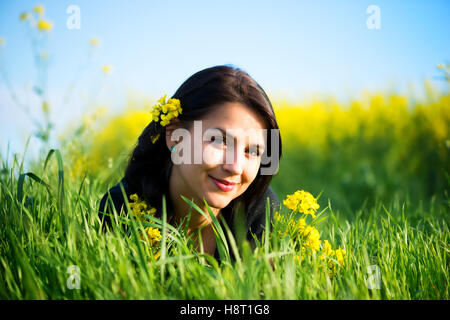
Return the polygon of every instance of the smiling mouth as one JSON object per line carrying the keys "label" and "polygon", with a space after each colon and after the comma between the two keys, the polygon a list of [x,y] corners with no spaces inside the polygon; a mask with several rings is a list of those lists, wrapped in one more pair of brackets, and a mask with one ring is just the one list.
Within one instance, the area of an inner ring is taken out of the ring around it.
{"label": "smiling mouth", "polygon": [[217,187],[221,190],[224,191],[228,192],[233,190],[235,188],[236,184],[237,183],[229,183],[225,181],[216,179],[210,176],[209,176]]}

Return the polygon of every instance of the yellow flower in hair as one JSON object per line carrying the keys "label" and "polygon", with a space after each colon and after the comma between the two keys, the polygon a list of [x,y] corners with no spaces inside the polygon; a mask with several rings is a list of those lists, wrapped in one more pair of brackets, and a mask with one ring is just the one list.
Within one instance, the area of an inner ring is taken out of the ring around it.
{"label": "yellow flower in hair", "polygon": [[158,135],[152,136],[152,142],[153,144],[159,139],[160,135],[160,133],[156,134]]}
{"label": "yellow flower in hair", "polygon": [[165,95],[159,99],[157,104],[153,106],[153,108],[151,112],[153,121],[156,122],[160,121],[160,125],[164,126],[168,125],[171,121],[173,119],[183,112],[180,103],[178,99],[171,98],[166,101],[166,95]]}
{"label": "yellow flower in hair", "polygon": [[167,94],[165,95],[158,100],[158,103],[161,104],[165,104],[165,99],[166,101]]}

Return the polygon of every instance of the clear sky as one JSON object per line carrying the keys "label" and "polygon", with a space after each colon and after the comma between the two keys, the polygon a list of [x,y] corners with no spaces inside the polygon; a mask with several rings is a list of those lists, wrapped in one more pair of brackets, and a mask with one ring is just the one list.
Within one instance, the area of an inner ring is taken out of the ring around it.
{"label": "clear sky", "polygon": [[[399,91],[406,90],[410,84],[420,87],[424,79],[432,79],[440,74],[435,70],[438,63],[449,62],[450,1],[375,0],[367,1],[274,1],[251,0],[189,1],[84,0],[24,1],[0,0],[0,37],[6,41],[2,54],[2,60],[11,83],[19,96],[25,96],[32,110],[38,110],[39,106],[33,106],[33,96],[25,89],[37,80],[25,26],[19,20],[19,14],[41,4],[45,5],[45,15],[54,25],[47,42],[50,61],[48,89],[52,105],[57,110],[68,87],[76,76],[87,56],[89,39],[96,37],[102,42],[87,71],[78,80],[77,93],[72,96],[70,105],[55,116],[59,127],[84,111],[78,92],[99,93],[106,80],[91,70],[99,70],[101,64],[111,64],[114,70],[106,82],[110,92],[109,96],[118,108],[122,107],[127,92],[132,91],[156,98],[166,94],[170,96],[185,79],[197,71],[210,66],[229,63],[248,71],[271,96],[281,95],[300,100],[314,93],[329,94],[341,97],[356,95],[364,89],[383,89],[394,86]],[[20,153],[23,141],[31,129],[22,112],[15,107],[4,85],[0,81],[0,147],[3,152],[8,142]],[[65,9],[73,4],[80,8],[80,29],[69,30],[65,24],[69,16]],[[365,11],[370,4],[380,7],[381,29],[368,29],[366,22],[370,15]]]}

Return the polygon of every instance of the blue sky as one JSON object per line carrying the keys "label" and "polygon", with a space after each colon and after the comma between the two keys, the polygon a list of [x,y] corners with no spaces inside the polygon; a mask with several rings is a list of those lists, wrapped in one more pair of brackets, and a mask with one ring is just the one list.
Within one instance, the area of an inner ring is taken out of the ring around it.
{"label": "blue sky", "polygon": [[[59,129],[87,109],[80,95],[100,92],[106,85],[105,103],[122,108],[128,91],[133,91],[156,99],[164,94],[171,95],[184,80],[197,71],[215,65],[231,63],[249,72],[271,96],[282,96],[301,100],[315,94],[332,94],[341,98],[357,95],[364,89],[374,90],[394,87],[397,91],[405,91],[412,83],[419,89],[425,79],[431,79],[439,75],[436,69],[438,63],[449,62],[450,1],[260,1],[251,0],[229,1],[113,1],[109,0],[83,1],[0,1],[0,37],[6,40],[2,58],[12,85],[19,95],[25,95],[25,88],[36,81],[36,74],[24,25],[17,19],[20,13],[31,10],[36,4],[43,4],[46,10],[45,16],[55,24],[46,44],[51,55],[48,86],[50,99],[56,111],[65,93],[87,56],[89,39],[96,37],[102,42],[86,72],[79,79],[70,104],[56,115]],[[3,152],[8,141],[20,152],[25,138],[32,130],[22,111],[14,106],[4,86],[0,82],[0,147]],[[67,7],[74,4],[80,8],[81,26],[80,30],[70,30],[66,27]],[[366,25],[369,14],[365,11],[369,5],[377,5],[381,11],[381,30],[369,30]],[[105,80],[98,71],[101,64],[111,64],[115,71]],[[39,106],[33,106],[33,95],[27,94],[31,110],[38,110]]]}

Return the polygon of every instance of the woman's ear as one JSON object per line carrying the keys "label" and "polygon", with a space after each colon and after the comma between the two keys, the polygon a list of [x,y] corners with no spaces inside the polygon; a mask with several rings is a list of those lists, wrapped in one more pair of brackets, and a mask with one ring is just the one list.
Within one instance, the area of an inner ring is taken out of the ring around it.
{"label": "woman's ear", "polygon": [[176,143],[176,142],[171,140],[171,136],[174,130],[175,130],[182,127],[181,124],[181,122],[177,119],[176,118],[171,120],[171,123],[166,126],[166,144],[168,149]]}

